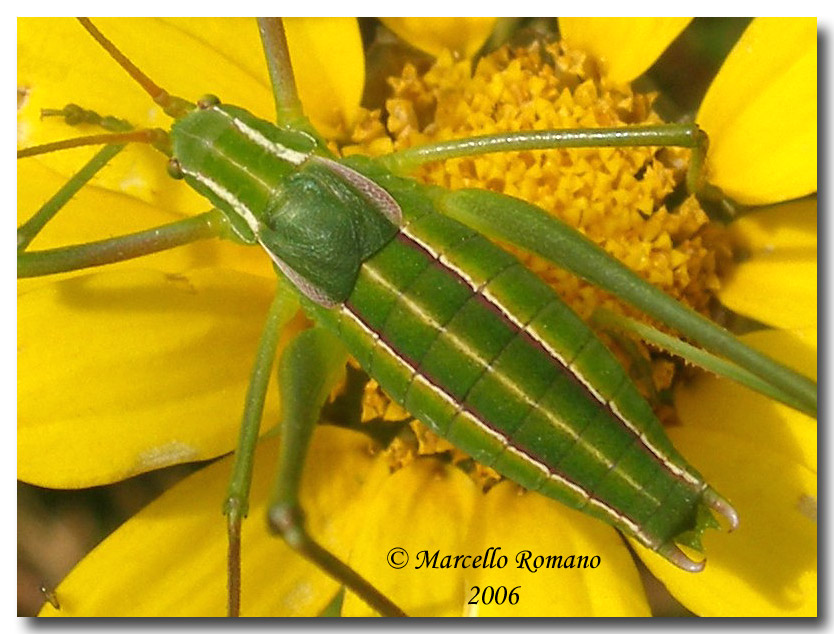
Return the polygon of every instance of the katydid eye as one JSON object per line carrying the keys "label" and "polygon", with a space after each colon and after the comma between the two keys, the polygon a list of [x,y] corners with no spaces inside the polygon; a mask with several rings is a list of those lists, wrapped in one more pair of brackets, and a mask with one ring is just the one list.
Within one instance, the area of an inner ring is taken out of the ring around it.
{"label": "katydid eye", "polygon": [[184,174],[180,163],[177,158],[171,158],[167,164],[167,171],[170,177],[178,180],[183,178]]}
{"label": "katydid eye", "polygon": [[205,94],[197,101],[197,105],[199,109],[204,110],[216,106],[220,104],[220,99],[216,95],[210,94]]}

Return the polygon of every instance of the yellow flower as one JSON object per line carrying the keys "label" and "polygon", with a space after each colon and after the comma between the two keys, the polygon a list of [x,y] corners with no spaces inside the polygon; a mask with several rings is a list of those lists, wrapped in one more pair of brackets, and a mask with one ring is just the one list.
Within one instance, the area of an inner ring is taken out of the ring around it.
{"label": "yellow flower", "polygon": [[[251,360],[275,281],[267,258],[258,250],[210,241],[95,271],[21,283],[19,299],[19,478],[44,486],[67,488],[111,482],[164,465],[215,457],[233,449]],[[648,615],[649,609],[635,565],[615,530],[505,482],[484,493],[461,471],[433,459],[416,460],[390,475],[388,461],[365,435],[323,425],[315,434],[302,495],[312,533],[413,615]],[[669,430],[673,443],[738,507],[743,521],[737,535],[706,535],[707,570],[697,576],[680,572],[638,547],[636,551],[684,605],[700,614],[815,614],[815,430],[808,419],[716,379],[699,378],[677,393],[683,426]],[[225,525],[219,512],[231,464],[226,457],[172,488],[94,550],[57,589],[63,614],[221,615],[225,608]],[[101,21],[101,28],[159,83],[190,99],[211,91],[270,120],[272,103],[253,22],[165,21]],[[28,91],[18,120],[22,147],[68,136],[63,123],[38,120],[38,110],[71,101],[143,124],[163,125],[160,114],[74,23],[19,21],[19,84]],[[164,158],[145,148],[129,148],[67,207],[32,245],[37,249],[118,235],[206,210],[205,201],[164,177]],[[710,182],[732,190],[742,202],[777,202],[812,192],[802,179],[809,174],[806,119],[789,140],[770,135],[776,104],[758,106],[746,82],[750,115],[743,120],[749,135],[723,140],[721,115],[708,111],[736,98],[739,83],[731,81],[719,96],[706,99],[698,118],[727,158],[711,162]],[[250,514],[243,535],[243,615],[318,614],[339,590],[334,582],[268,534],[263,520],[275,456],[275,440],[259,445]],[[304,102],[317,126],[332,135],[345,134],[355,122],[362,81],[361,49],[355,22],[346,21],[326,32],[302,22],[287,27]],[[685,24],[632,27],[562,20],[559,28],[568,41],[618,44],[611,50],[588,47],[627,82],[646,69]],[[782,250],[791,254],[798,241],[808,253],[816,248],[808,212],[789,206],[736,222],[735,237],[751,255],[728,288],[750,289],[744,268],[762,265],[770,283]],[[772,87],[754,83],[771,102],[785,91],[808,98],[807,38],[815,45],[815,29],[797,34],[798,49],[767,47],[768,38],[795,22],[755,22],[736,50],[753,50],[752,68],[765,78],[757,45],[791,82],[794,66],[801,70],[798,83]],[[76,169],[87,149],[22,161],[19,166],[19,207],[24,219]],[[815,361],[815,321],[807,321],[816,301],[806,294],[790,304],[805,307],[795,320],[770,321],[766,305],[749,311],[763,322],[786,328],[810,327],[795,336],[792,354],[777,335],[757,335],[754,343],[811,374]],[[384,559],[392,547],[404,548],[414,559],[421,550],[458,554],[486,552],[491,545],[511,560],[504,569],[393,570]],[[599,556],[604,564],[595,569],[528,572],[515,567],[516,552]],[[517,605],[468,605],[475,586],[519,588]],[[296,50],[321,50],[336,57],[318,68],[307,66]],[[369,608],[348,593],[342,614],[369,614]],[[263,432],[277,419],[277,398],[269,393]],[[749,160],[738,156],[747,142],[767,138]],[[771,158],[784,155],[780,140],[799,148],[775,168]],[[742,160],[753,162],[739,185],[731,177]],[[444,43],[470,55],[478,45],[466,40]],[[801,63],[770,58],[799,49]],[[765,155],[770,172],[756,177],[755,166]],[[433,53],[436,45],[416,38],[412,43]],[[632,59],[614,62],[616,51],[628,51]],[[789,174],[777,188],[772,174]],[[79,59],[67,59],[65,50],[79,50]],[[481,26],[468,30],[482,41]],[[753,197],[768,186],[767,199]]]}
{"label": "yellow flower", "polygon": [[[700,575],[685,574],[641,548],[635,551],[676,598],[696,613],[705,616],[816,615],[816,425],[809,418],[720,378],[702,376],[678,388],[675,405],[683,426],[668,429],[671,440],[733,503],[742,518],[741,527],[731,538],[713,533],[704,537],[709,563]],[[816,192],[816,21],[812,19],[756,19],[751,23],[715,78],[698,111],[697,121],[710,137],[706,177],[738,201],[749,204],[779,203]],[[816,199],[806,199],[753,211],[731,225],[731,235],[744,258],[718,293],[722,303],[737,312],[786,331],[765,331],[744,337],[749,343],[809,376],[816,377]],[[595,42],[589,49],[604,59],[627,81],[644,71],[654,60],[634,60],[634,53],[655,48],[619,45],[629,31],[637,41],[654,39],[645,35],[651,24],[599,20],[561,19],[559,24],[564,38]],[[676,26],[660,19],[653,27],[673,38]],[[760,482],[765,473],[780,474],[776,481]],[[627,51],[622,62],[615,61],[619,51]]]}

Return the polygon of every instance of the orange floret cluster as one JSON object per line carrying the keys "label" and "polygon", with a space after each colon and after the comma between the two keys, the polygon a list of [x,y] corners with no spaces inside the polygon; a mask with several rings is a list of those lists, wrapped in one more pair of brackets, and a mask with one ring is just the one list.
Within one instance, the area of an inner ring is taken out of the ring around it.
{"label": "orange floret cluster", "polygon": [[[448,188],[479,187],[525,199],[575,227],[657,287],[699,311],[708,311],[722,271],[732,256],[723,231],[712,224],[693,196],[686,199],[676,209],[667,209],[663,201],[685,177],[689,150],[645,148],[601,148],[508,152],[456,159],[425,165],[415,175],[419,180]],[[419,74],[413,65],[406,65],[400,76],[389,80],[394,94],[386,103],[385,112],[364,110],[343,153],[379,155],[406,148],[455,138],[521,130],[613,126],[664,123],[652,109],[654,95],[635,93],[630,86],[609,81],[591,58],[558,42],[514,50],[505,47],[479,60],[473,72],[470,61],[454,61],[450,55],[441,55],[425,74]],[[508,247],[549,284],[585,319],[599,306],[627,314],[636,313],[606,293],[539,258]],[[667,362],[651,370],[658,388],[669,387],[673,374]]]}

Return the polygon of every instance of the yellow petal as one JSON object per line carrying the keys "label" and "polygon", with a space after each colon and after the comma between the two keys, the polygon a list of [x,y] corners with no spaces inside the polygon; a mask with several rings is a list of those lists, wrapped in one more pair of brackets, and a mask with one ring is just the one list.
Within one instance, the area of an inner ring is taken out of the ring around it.
{"label": "yellow petal", "polygon": [[[69,19],[34,18],[18,20],[18,85],[28,91],[24,105],[18,112],[18,146],[24,147],[102,131],[92,126],[70,127],[58,118],[40,119],[41,108],[61,108],[72,101],[100,113],[126,119],[138,127],[154,126],[168,128],[171,122],[133,80],[121,69],[77,22]],[[214,92],[225,101],[245,107],[259,116],[272,119],[274,108],[265,68],[256,77],[237,63],[238,53],[227,55],[223,49],[229,41],[234,51],[247,50],[254,59],[262,59],[262,55],[256,24],[250,20],[197,21],[192,23],[190,32],[183,29],[183,21],[144,19],[96,19],[95,24],[136,64],[160,86],[186,99],[195,100],[205,93]],[[182,183],[173,182],[165,172],[166,157],[149,147],[131,146],[95,179],[99,185],[139,198],[156,206],[190,213],[207,210],[206,201]],[[53,153],[39,159],[60,174],[71,175],[96,149],[83,149]],[[202,38],[204,29],[213,35],[222,31],[222,39],[210,41]]]}
{"label": "yellow petal", "polygon": [[796,198],[816,191],[817,157],[817,30],[815,18],[759,18],[753,21],[729,55],[704,98],[696,120],[709,136],[708,179],[732,198],[744,204],[764,204]]}
{"label": "yellow petal", "polygon": [[[651,616],[637,569],[628,551],[615,531],[602,523],[537,494],[522,491],[515,485],[505,481],[480,498],[468,544],[468,552],[484,554],[490,546],[500,548],[497,554],[508,557],[505,568],[478,568],[467,571],[465,586],[517,588],[519,599],[514,606],[508,600],[499,606],[494,600],[487,604],[467,605],[468,615],[516,617],[529,616]],[[542,562],[548,556],[561,556],[566,566],[569,556],[576,567],[546,568]],[[592,564],[596,556],[597,566],[591,567],[578,563],[581,557]]]}
{"label": "yellow petal", "polygon": [[816,325],[817,321],[817,248],[816,201],[808,199],[754,212],[733,223],[732,228],[734,239],[741,251],[750,256],[739,264],[725,282],[719,293],[720,300],[728,308],[767,324],[783,328],[799,328]]}
{"label": "yellow petal", "polygon": [[559,18],[559,25],[561,36],[570,46],[583,50],[604,63],[609,77],[618,82],[630,82],[648,69],[690,22],[692,18]]}
{"label": "yellow petal", "polygon": [[[751,442],[760,442],[764,447],[778,448],[781,455],[804,466],[813,472],[817,471],[817,423],[809,417],[729,380],[702,373],[695,379],[680,386],[675,393],[676,409],[683,424],[720,431],[739,436]],[[762,331],[741,337],[744,342],[812,378],[816,378],[817,353],[817,338],[816,327],[799,331]]]}
{"label": "yellow petal", "polygon": [[[84,559],[56,589],[61,611],[45,604],[40,616],[224,616],[226,607],[226,545],[225,522],[220,512],[232,464],[228,457],[185,479],[122,526]],[[277,456],[277,440],[263,441],[257,449],[249,518],[242,525],[242,616],[316,616],[337,592],[338,584],[314,566],[291,551],[281,539],[270,535],[265,524],[266,509]],[[320,427],[314,434],[301,494],[313,535],[329,549],[344,557],[362,517],[360,510],[344,504],[360,496],[363,488],[386,474],[375,467],[377,463],[371,457],[370,442],[364,435],[332,427]]]}
{"label": "yellow petal", "polygon": [[[20,479],[43,486],[70,488],[110,482],[166,465],[209,458],[232,449],[236,441],[248,379],[263,322],[274,290],[274,281],[221,269],[202,269],[180,276],[140,270],[95,274],[42,285],[18,297],[18,471]],[[272,389],[267,401],[265,421],[276,421],[276,399]]]}
{"label": "yellow petal", "polygon": [[[459,470],[432,460],[419,460],[389,477],[363,511],[362,527],[354,537],[355,544],[349,560],[353,567],[411,616],[460,616],[465,603],[464,570],[460,569],[414,567],[420,562],[420,551],[453,555],[461,553],[476,497],[480,495],[472,481]],[[375,616],[375,612],[351,593],[346,593],[342,611],[343,616]],[[392,568],[388,563],[389,553],[395,563],[404,562],[399,552],[390,554],[396,548],[405,550],[409,559],[403,568]]]}
{"label": "yellow petal", "polygon": [[444,50],[449,50],[460,57],[467,58],[472,57],[483,45],[492,32],[496,18],[482,17],[458,18],[406,18],[399,17],[395,18],[380,18],[383,23],[400,37],[412,45],[436,57]]}
{"label": "yellow petal", "polygon": [[364,86],[364,56],[358,24],[354,18],[286,18],[284,23],[298,91],[306,114],[320,132],[327,136],[333,137],[344,133],[352,124],[357,113]]}
{"label": "yellow petal", "polygon": [[[731,501],[740,515],[740,527],[734,532],[708,531],[703,540],[707,561],[704,571],[694,574],[679,570],[658,556],[642,548],[636,551],[649,568],[684,605],[701,616],[816,616],[817,575],[816,474],[782,453],[780,446],[772,446],[720,431],[692,426],[670,428],[670,436],[676,446],[704,475],[713,486]],[[747,411],[725,411],[724,419],[729,427]]]}

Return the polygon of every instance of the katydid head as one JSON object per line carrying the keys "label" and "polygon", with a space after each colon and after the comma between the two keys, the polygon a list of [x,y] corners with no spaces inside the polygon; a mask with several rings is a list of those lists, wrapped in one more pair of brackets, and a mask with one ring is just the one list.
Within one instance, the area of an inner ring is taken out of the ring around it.
{"label": "katydid head", "polygon": [[328,151],[304,130],[275,126],[238,107],[218,104],[214,99],[204,99],[203,105],[176,121],[171,129],[172,157],[167,170],[173,178],[182,178],[224,213],[236,237],[246,244],[260,244],[275,263],[304,295],[319,305],[333,305],[344,300],[352,289],[362,261],[377,251],[394,236],[402,220],[402,212],[398,204],[382,187],[353,169],[323,156]]}
{"label": "katydid head", "polygon": [[175,120],[169,133],[159,131],[165,139],[155,145],[170,157],[167,174],[176,179],[183,179],[224,213],[236,237],[246,244],[260,244],[302,293],[320,305],[332,305],[344,300],[352,289],[361,262],[379,249],[394,236],[403,219],[399,204],[381,187],[358,172],[332,160],[326,146],[294,108],[288,110],[296,115],[292,122],[278,127],[234,106],[222,105],[218,96],[205,95],[193,103],[170,94],[150,79],[86,18],[78,18],[84,28],[131,77]]}

